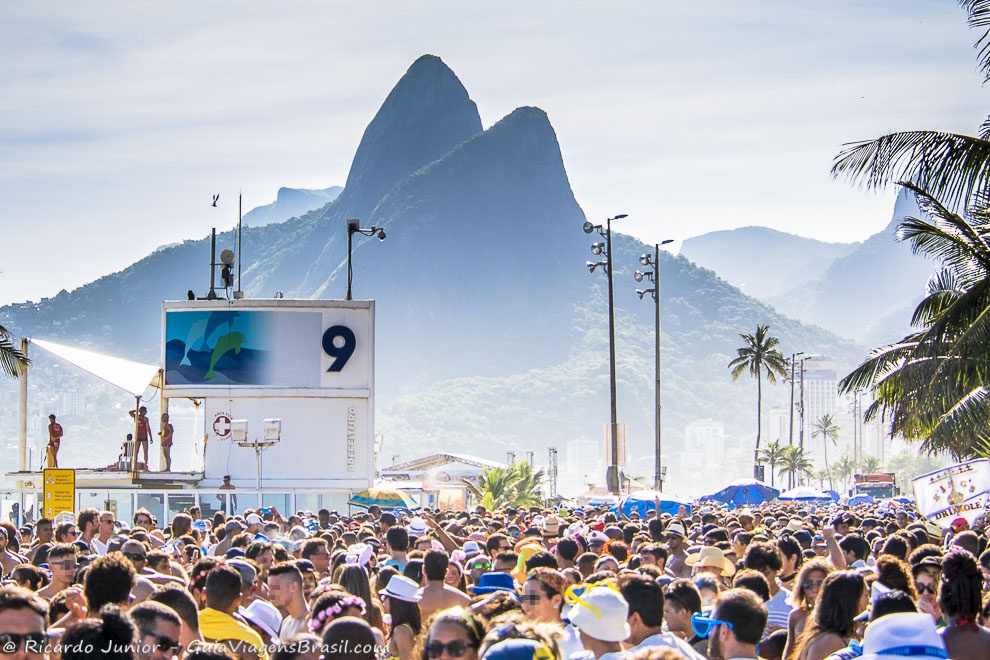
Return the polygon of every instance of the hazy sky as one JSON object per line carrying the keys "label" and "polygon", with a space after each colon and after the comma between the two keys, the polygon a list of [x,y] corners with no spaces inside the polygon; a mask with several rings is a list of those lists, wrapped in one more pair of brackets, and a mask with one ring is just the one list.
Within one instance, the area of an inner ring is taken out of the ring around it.
{"label": "hazy sky", "polygon": [[[4,237],[0,274],[0,304],[49,296],[121,269],[160,246],[235,225],[237,192],[243,190],[246,210],[273,201],[279,186],[318,188],[343,184],[361,133],[401,74],[421,53],[437,54],[454,70],[478,105],[486,128],[520,105],[544,108],[556,129],[575,196],[590,219],[626,212],[625,229],[643,240],[681,239],[718,229],[758,224],[825,240],[860,241],[889,223],[895,192],[869,193],[828,177],[831,161],[843,143],[897,130],[925,128],[974,133],[990,109],[975,64],[974,33],[953,0],[758,1],[528,2],[276,2],[211,0],[207,2],[7,2],[0,5],[0,208]],[[218,209],[209,206],[215,193],[222,195]]]}

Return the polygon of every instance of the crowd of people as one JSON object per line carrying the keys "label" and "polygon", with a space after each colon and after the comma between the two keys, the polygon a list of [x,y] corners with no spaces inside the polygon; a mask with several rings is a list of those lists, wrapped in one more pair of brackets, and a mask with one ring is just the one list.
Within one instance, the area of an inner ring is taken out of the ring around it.
{"label": "crowd of people", "polygon": [[394,512],[371,507],[367,512],[300,511],[284,517],[274,508],[204,518],[196,507],[160,523],[144,508],[129,521],[118,521],[112,512],[91,509],[22,527],[0,522],[0,561],[6,582],[0,591],[0,654],[20,657],[140,659],[165,658],[260,660],[306,659],[373,660],[391,656],[403,660],[729,660],[760,657],[769,660],[847,660],[853,658],[990,658],[990,631],[982,625],[989,615],[990,553],[983,528],[958,518],[947,532],[906,510],[761,506],[742,510],[707,508],[644,517],[591,508]]}

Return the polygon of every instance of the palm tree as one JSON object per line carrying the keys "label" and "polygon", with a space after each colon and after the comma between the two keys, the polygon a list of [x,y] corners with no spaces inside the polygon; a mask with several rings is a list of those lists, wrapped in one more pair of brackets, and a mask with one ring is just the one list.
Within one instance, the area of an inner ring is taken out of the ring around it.
{"label": "palm tree", "polygon": [[[916,310],[911,323],[922,329],[897,343],[878,349],[839,385],[843,391],[852,391],[858,385],[873,388],[875,401],[866,412],[867,419],[883,415],[891,419],[891,431],[921,442],[921,449],[931,455],[945,450],[959,460],[974,455],[975,445],[990,439],[990,388],[984,367],[990,357],[985,340],[990,336],[990,276],[990,249],[986,243],[990,232],[990,118],[980,128],[977,136],[923,130],[896,133],[849,145],[834,159],[833,176],[844,175],[869,187],[881,187],[895,181],[912,190],[930,221],[909,218],[898,228],[902,240],[911,240],[913,250],[942,261],[945,269],[929,283],[929,294]],[[957,0],[967,12],[970,26],[985,30],[978,41],[979,67],[988,82],[990,77],[990,0]],[[963,208],[966,217],[953,212]]]}
{"label": "palm tree", "polygon": [[827,469],[821,469],[815,471],[810,475],[813,479],[819,481],[819,490],[824,490],[824,482],[826,479],[830,479],[830,475]]}
{"label": "palm tree", "polygon": [[829,468],[827,456],[827,447],[829,438],[835,446],[838,433],[840,429],[834,422],[832,415],[827,413],[813,423],[812,428],[814,429],[812,433],[812,438],[822,437],[823,443],[823,454],[825,466],[825,471],[830,485],[830,489],[834,490],[834,486]]}
{"label": "palm tree", "polygon": [[787,365],[785,358],[777,347],[780,339],[768,334],[769,325],[758,325],[755,335],[745,334],[740,335],[746,343],[737,350],[737,356],[728,364],[733,380],[737,380],[746,371],[757,380],[757,430],[754,454],[754,467],[759,464],[761,433],[762,391],[762,376],[765,371],[766,379],[774,385],[778,376],[784,377]]}
{"label": "palm tree", "polygon": [[781,457],[781,465],[780,476],[788,475],[788,488],[793,488],[795,484],[799,482],[802,475],[810,475],[812,465],[805,455],[803,449],[797,446],[792,446],[785,447]]}
{"label": "palm tree", "polygon": [[518,507],[539,506],[543,505],[540,486],[545,477],[544,470],[533,471],[532,467],[528,461],[521,461],[514,465],[516,480],[513,487],[514,491],[513,506]]}
{"label": "palm tree", "polygon": [[511,505],[515,482],[515,474],[511,466],[507,468],[482,468],[482,474],[478,479],[477,484],[467,479],[461,480],[478,499],[480,504],[491,510],[501,509]]}
{"label": "palm tree", "polygon": [[881,462],[876,456],[870,455],[862,455],[859,466],[863,474],[869,474],[877,472],[881,469]]}
{"label": "palm tree", "polygon": [[848,456],[844,456],[832,465],[832,471],[840,480],[842,484],[843,490],[848,490],[848,483],[856,468],[856,463],[854,459]]}
{"label": "palm tree", "polygon": [[13,336],[3,325],[0,325],[0,371],[12,377],[17,377],[29,366],[30,360],[14,345]]}
{"label": "palm tree", "polygon": [[759,452],[758,463],[767,463],[771,468],[770,472],[771,480],[771,487],[774,487],[774,473],[776,466],[781,465],[783,452],[787,449],[781,445],[779,439],[768,444],[767,447]]}
{"label": "palm tree", "polygon": [[505,468],[483,468],[477,484],[467,479],[461,480],[484,507],[495,510],[511,506],[516,507],[534,506],[542,504],[539,487],[544,478],[544,470],[533,472],[531,465],[525,460]]}

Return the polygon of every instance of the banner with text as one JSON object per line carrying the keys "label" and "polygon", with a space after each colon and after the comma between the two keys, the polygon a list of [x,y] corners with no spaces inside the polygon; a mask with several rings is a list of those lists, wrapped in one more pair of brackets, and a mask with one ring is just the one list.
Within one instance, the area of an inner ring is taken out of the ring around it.
{"label": "banner with text", "polygon": [[921,514],[946,530],[956,518],[965,518],[970,524],[983,513],[990,495],[990,459],[980,459],[951,466],[918,477],[912,480],[917,505]]}

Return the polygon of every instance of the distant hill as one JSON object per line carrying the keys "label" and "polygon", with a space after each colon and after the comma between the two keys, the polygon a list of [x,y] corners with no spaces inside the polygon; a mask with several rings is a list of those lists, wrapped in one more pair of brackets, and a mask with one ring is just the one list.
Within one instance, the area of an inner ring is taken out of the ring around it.
{"label": "distant hill", "polygon": [[[279,289],[289,298],[341,298],[346,286],[346,218],[388,229],[386,242],[358,237],[354,249],[354,296],[376,298],[377,432],[384,435],[383,454],[412,458],[440,448],[504,460],[507,449],[539,452],[580,438],[600,445],[609,407],[606,278],[585,268],[593,239],[580,230],[586,218],[571,191],[556,135],[544,111],[522,106],[486,130],[462,83],[439,58],[425,55],[412,65],[386,99],[361,140],[344,191],[330,204],[282,222],[245,229],[243,287],[248,297],[270,297]],[[690,493],[716,469],[726,476],[749,473],[755,417],[755,385],[750,378],[733,383],[725,367],[741,342],[739,335],[767,322],[787,353],[800,350],[833,356],[841,367],[852,367],[865,351],[827,331],[791,320],[684,258],[661,255],[663,346],[664,442],[678,470],[667,478]],[[188,288],[202,295],[208,280],[209,238],[204,237],[161,249],[124,270],[53,298],[0,308],[0,321],[18,334],[92,345],[122,356],[157,361],[160,349],[160,300],[184,298]],[[652,475],[654,364],[653,302],[637,298],[632,274],[646,245],[617,233],[614,244],[619,416],[627,424],[631,474]],[[722,420],[740,448],[722,453],[723,465],[701,464],[682,440],[684,424],[703,417]],[[90,430],[93,443],[116,453],[120,434]],[[785,387],[764,387],[765,406],[786,401]],[[10,406],[0,412],[0,434],[8,435],[15,416]],[[13,401],[14,383],[0,381],[0,394]],[[233,243],[230,231],[217,239],[222,246]]]}
{"label": "distant hill", "polygon": [[856,249],[857,243],[828,243],[763,227],[753,226],[707,233],[684,241],[680,253],[698,265],[710,269],[745,293],[762,300],[772,299],[803,283],[812,281],[823,275],[833,262]]}
{"label": "distant hill", "polygon": [[304,214],[312,210],[320,208],[332,201],[340,194],[343,188],[338,185],[323,189],[313,190],[283,187],[278,190],[276,201],[268,205],[257,207],[244,214],[242,220],[244,226],[261,226],[277,222],[281,222]]}
{"label": "distant hill", "polygon": [[897,241],[895,235],[898,224],[907,216],[920,217],[920,211],[912,194],[903,189],[897,196],[890,224],[882,231],[872,236],[847,255],[835,260],[821,276],[812,281],[797,285],[784,293],[766,299],[784,313],[808,323],[812,323],[870,346],[876,346],[900,339],[910,331],[910,318],[915,307],[925,295],[927,283],[937,266],[924,257],[913,254],[908,244]]}

